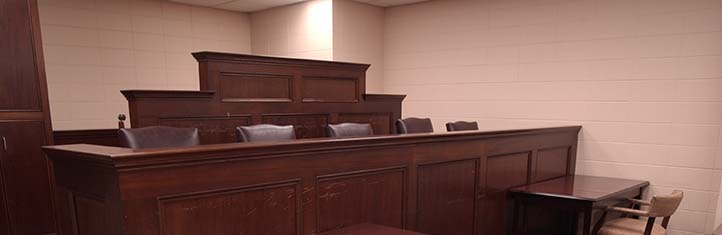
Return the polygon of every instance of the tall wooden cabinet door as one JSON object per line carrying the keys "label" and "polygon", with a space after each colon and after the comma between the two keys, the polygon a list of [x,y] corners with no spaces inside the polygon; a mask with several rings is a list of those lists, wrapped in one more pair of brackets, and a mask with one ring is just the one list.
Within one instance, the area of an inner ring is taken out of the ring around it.
{"label": "tall wooden cabinet door", "polygon": [[[4,190],[5,188],[3,175],[0,173],[0,234],[11,234],[9,216],[6,205],[7,205],[5,196],[6,194]],[[0,148],[0,168],[2,168],[2,160],[4,152],[2,148]]]}
{"label": "tall wooden cabinet door", "polygon": [[0,44],[0,111],[31,110],[41,110],[40,83],[38,79],[38,67],[36,59],[36,50],[33,39],[33,26],[36,22],[32,21],[32,14],[35,9],[31,9],[30,1],[26,0],[0,0]]}
{"label": "tall wooden cabinet door", "polygon": [[7,211],[9,212],[9,218],[14,235],[32,235],[49,234],[54,232],[53,210],[46,158],[40,147],[46,144],[44,121],[18,121],[8,122],[0,121],[0,141],[4,138],[4,143],[0,142],[3,151],[1,162]]}

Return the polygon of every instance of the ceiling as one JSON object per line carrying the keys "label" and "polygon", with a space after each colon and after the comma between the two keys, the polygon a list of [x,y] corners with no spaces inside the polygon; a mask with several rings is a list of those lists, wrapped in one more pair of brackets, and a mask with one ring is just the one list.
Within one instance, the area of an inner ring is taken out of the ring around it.
{"label": "ceiling", "polygon": [[353,1],[361,2],[373,5],[384,7],[388,7],[402,5],[420,2],[428,1],[430,0],[355,0]]}
{"label": "ceiling", "polygon": [[[203,6],[243,12],[252,12],[266,9],[274,7],[292,4],[306,0],[171,0],[169,1],[192,5]],[[429,0],[354,0],[356,1],[383,7],[387,7],[426,1]]]}

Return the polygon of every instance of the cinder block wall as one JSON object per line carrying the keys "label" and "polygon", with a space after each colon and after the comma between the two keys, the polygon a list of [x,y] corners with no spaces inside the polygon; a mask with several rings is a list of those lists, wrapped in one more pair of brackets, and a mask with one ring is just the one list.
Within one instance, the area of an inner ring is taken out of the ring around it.
{"label": "cinder block wall", "polygon": [[720,186],[720,169],[722,165],[722,141],[720,137],[722,114],[722,0],[547,0],[543,1],[511,0],[443,0],[386,9],[384,89],[386,93],[408,94],[404,107],[404,115],[434,118],[436,129],[442,131],[444,122],[455,120],[477,120],[484,129],[517,128],[572,124],[584,125],[578,158],[578,173],[593,175],[648,179],[652,182],[650,194],[665,193],[673,189],[683,189],[686,194],[682,207],[672,219],[670,234],[705,234],[715,226],[714,218]]}

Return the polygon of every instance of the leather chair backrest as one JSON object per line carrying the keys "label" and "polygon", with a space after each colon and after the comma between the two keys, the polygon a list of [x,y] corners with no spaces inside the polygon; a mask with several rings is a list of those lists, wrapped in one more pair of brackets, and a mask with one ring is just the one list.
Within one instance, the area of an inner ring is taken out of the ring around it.
{"label": "leather chair backrest", "polygon": [[400,119],[396,121],[396,125],[397,133],[400,134],[423,133],[429,133],[433,132],[433,125],[430,118],[415,118],[411,117],[411,118]]}
{"label": "leather chair backrest", "polygon": [[200,144],[198,129],[196,128],[179,128],[163,126],[152,126],[150,127],[124,129],[120,129],[118,133],[121,146],[129,148],[138,149],[153,148],[172,147],[195,146]]}
{"label": "leather chair backrest", "polygon": [[329,124],[327,127],[327,135],[330,137],[356,137],[369,136],[373,135],[373,130],[370,124],[346,123],[342,123],[340,124]]}
{"label": "leather chair backrest", "polygon": [[258,124],[260,125],[246,126],[240,126],[236,128],[236,133],[238,138],[238,142],[246,142],[269,141],[293,140],[297,138],[296,137],[294,127],[291,125],[286,126],[282,126],[267,124]]}
{"label": "leather chair backrest", "polygon": [[456,131],[479,130],[477,122],[472,122],[458,121],[456,122],[452,122],[446,123],[446,127],[447,131],[451,132]]}

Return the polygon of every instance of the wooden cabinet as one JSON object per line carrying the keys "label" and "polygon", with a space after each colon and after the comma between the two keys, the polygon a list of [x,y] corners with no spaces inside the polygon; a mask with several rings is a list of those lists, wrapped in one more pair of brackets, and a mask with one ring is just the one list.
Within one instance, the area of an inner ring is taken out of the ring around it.
{"label": "wooden cabinet", "polygon": [[40,33],[37,4],[36,0],[0,0],[0,234],[19,235],[34,235],[55,234],[55,214],[51,196],[52,192],[47,161],[41,146],[52,144],[52,136]]}
{"label": "wooden cabinet", "polygon": [[0,55],[0,110],[41,110],[40,99],[38,95],[39,85],[37,78],[37,67],[34,59],[35,53],[35,48],[33,42],[33,19],[31,11],[31,4],[26,0],[0,0],[0,38],[0,51],[3,55]]}
{"label": "wooden cabinet", "polygon": [[[0,234],[11,234],[10,227],[9,217],[6,205],[4,201],[4,196],[5,194],[4,187],[5,189],[4,178],[2,174],[0,174]],[[4,155],[3,150],[0,150],[0,160],[2,160],[3,156]],[[0,163],[0,167],[2,167],[1,161]]]}
{"label": "wooden cabinet", "polygon": [[43,121],[12,121],[10,122],[0,122],[0,143],[3,152],[0,161],[4,184],[4,206],[9,213],[8,218],[14,234],[47,234],[53,232],[54,224],[51,211],[52,207],[47,166],[45,158],[40,146],[46,145],[45,130]]}

